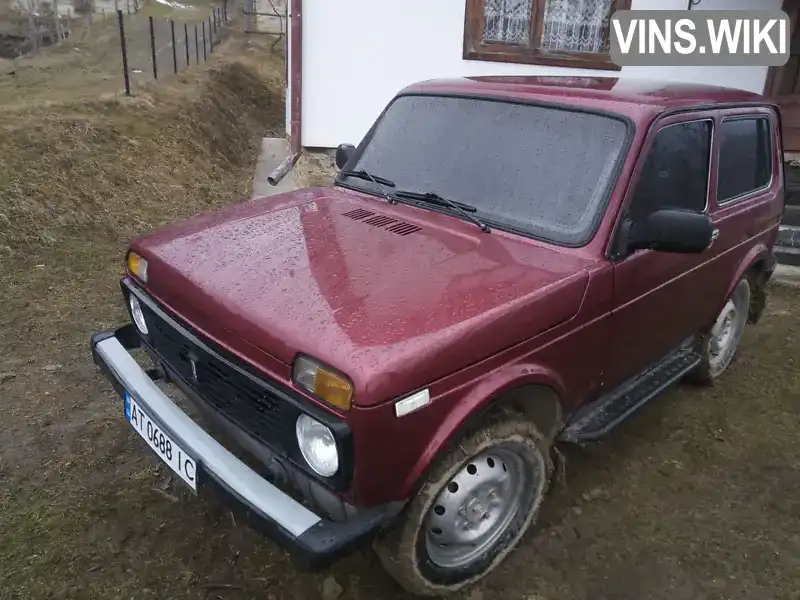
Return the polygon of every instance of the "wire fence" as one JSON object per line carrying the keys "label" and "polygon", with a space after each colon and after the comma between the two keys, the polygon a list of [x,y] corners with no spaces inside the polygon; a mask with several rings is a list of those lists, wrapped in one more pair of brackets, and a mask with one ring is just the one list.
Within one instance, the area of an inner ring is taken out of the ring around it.
{"label": "wire fence", "polygon": [[80,33],[94,23],[116,15],[118,9],[129,15],[139,12],[143,0],[10,0],[4,7],[0,1],[0,57],[11,58],[36,53],[42,48],[60,43],[73,37],[74,32]]}
{"label": "wire fence", "polygon": [[125,93],[130,96],[136,80],[152,78],[156,80],[176,74],[192,65],[200,64],[208,60],[215,47],[221,40],[221,35],[230,22],[227,4],[212,8],[208,17],[201,21],[188,22],[184,21],[159,19],[135,14],[128,15],[121,9],[117,11],[122,68],[125,85]]}

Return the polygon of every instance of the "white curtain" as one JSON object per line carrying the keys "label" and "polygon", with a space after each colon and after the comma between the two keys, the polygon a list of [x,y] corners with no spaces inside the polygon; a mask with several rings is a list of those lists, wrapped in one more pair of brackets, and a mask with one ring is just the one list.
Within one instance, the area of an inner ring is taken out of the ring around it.
{"label": "white curtain", "polygon": [[485,0],[484,7],[484,19],[485,23],[483,41],[500,42],[509,44],[528,45],[530,41],[530,27],[532,11],[532,0]]}
{"label": "white curtain", "polygon": [[541,49],[580,52],[592,52],[596,53],[608,51],[608,32],[612,0],[546,0],[541,45]]}

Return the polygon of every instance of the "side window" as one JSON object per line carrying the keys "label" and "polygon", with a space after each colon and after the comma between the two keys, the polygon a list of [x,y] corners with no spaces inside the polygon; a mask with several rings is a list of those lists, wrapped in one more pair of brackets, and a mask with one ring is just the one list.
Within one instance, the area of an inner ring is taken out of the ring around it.
{"label": "side window", "polygon": [[740,118],[725,120],[718,126],[721,137],[718,183],[718,202],[722,203],[767,186],[772,176],[771,128],[769,119],[765,117],[757,118]]}
{"label": "side window", "polygon": [[710,120],[703,120],[669,125],[657,132],[637,183],[629,213],[635,219],[662,208],[677,208],[700,212],[704,211],[706,206],[712,124]]}

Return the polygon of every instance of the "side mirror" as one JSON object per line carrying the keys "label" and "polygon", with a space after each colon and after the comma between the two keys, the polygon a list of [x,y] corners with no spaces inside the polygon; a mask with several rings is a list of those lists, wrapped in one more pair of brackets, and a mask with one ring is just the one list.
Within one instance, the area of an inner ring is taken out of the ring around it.
{"label": "side mirror", "polygon": [[342,169],[353,155],[355,151],[355,146],[351,144],[340,144],[337,148],[335,158],[335,163],[338,169]]}
{"label": "side mirror", "polygon": [[702,252],[708,248],[711,242],[714,228],[710,218],[706,214],[676,209],[662,209],[653,212],[632,224],[628,244],[628,251],[640,249],[651,249],[655,251],[688,254],[694,254]]}

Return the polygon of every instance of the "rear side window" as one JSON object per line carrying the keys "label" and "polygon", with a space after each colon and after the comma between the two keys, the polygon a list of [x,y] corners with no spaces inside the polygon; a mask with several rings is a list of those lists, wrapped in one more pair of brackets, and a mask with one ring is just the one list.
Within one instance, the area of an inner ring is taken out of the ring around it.
{"label": "rear side window", "polygon": [[722,203],[763,188],[769,184],[772,175],[771,128],[769,119],[764,116],[754,118],[739,118],[724,120],[719,127],[721,138],[718,183],[718,201]]}
{"label": "rear side window", "polygon": [[637,218],[659,209],[674,208],[703,212],[706,206],[712,123],[708,120],[669,125],[658,131],[646,159],[638,181],[630,211],[632,217]]}

